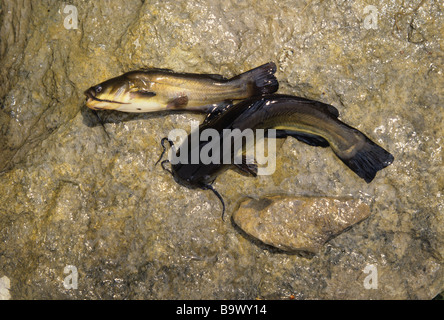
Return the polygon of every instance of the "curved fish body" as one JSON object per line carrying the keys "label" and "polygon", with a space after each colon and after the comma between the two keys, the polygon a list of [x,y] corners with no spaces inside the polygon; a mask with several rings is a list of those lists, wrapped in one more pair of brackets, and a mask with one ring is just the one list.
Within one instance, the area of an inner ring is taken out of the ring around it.
{"label": "curved fish body", "polygon": [[[330,147],[338,158],[360,177],[369,183],[373,180],[377,172],[392,163],[394,159],[392,155],[384,149],[376,144],[360,131],[344,123],[338,119],[338,110],[330,105],[315,101],[293,96],[275,94],[261,97],[248,99],[228,108],[221,115],[211,118],[199,127],[200,132],[208,128],[216,129],[220,134],[221,146],[223,142],[223,129],[254,129],[276,129],[276,138],[283,138],[291,136],[303,142],[313,146]],[[200,162],[194,164],[189,161],[185,163],[172,164],[172,174],[178,183],[191,187],[199,187],[205,189],[222,171],[230,166],[221,162],[206,164]],[[254,167],[245,163],[240,165],[241,170],[255,175]],[[180,154],[182,148],[191,148],[190,135],[175,153]],[[208,142],[200,141],[198,149],[193,152],[199,152]],[[191,157],[193,149],[187,157]]]}
{"label": "curved fish body", "polygon": [[132,71],[94,86],[85,91],[87,107],[96,110],[115,110],[127,112],[150,112],[170,110],[183,110],[203,112],[207,112],[224,103],[247,98],[258,95],[269,94],[278,90],[278,82],[274,75],[276,71],[276,64],[270,62],[227,80],[222,75],[183,73],[177,73],[167,69],[148,69],[136,71]]}

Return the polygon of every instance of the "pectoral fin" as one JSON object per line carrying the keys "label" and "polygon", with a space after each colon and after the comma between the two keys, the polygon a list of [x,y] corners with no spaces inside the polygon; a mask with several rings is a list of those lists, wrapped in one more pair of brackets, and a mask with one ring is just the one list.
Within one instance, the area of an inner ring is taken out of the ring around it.
{"label": "pectoral fin", "polygon": [[197,107],[198,110],[203,112],[207,112],[207,115],[202,124],[206,124],[216,118],[223,113],[229,108],[233,105],[231,101],[228,100],[218,104],[206,105],[208,106]]}
{"label": "pectoral fin", "polygon": [[154,92],[143,90],[139,90],[135,92],[137,93],[137,94],[146,98],[152,97],[156,96],[156,93]]}
{"label": "pectoral fin", "polygon": [[147,98],[151,97],[156,96],[156,93],[139,87],[137,86],[133,86],[133,87],[129,89],[129,90],[132,95],[136,95],[141,96]]}

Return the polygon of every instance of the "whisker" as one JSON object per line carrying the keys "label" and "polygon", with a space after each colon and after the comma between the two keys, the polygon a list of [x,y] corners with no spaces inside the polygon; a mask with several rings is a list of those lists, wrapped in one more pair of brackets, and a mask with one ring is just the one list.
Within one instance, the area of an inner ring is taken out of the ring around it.
{"label": "whisker", "polygon": [[170,163],[170,161],[169,160],[165,160],[161,162],[161,165],[162,169],[168,172],[172,175],[173,175],[173,172],[169,169],[164,166],[166,163]]}
{"label": "whisker", "polygon": [[218,198],[221,202],[222,206],[222,220],[225,221],[224,217],[225,211],[225,205],[224,201],[222,197],[218,192],[218,191],[214,189],[211,185],[204,185],[203,184],[202,189],[207,190],[211,190]]}
{"label": "whisker", "polygon": [[161,139],[161,144],[163,148],[163,150],[158,160],[156,161],[155,166],[158,164],[163,157],[166,151],[166,148],[164,143],[166,142],[164,141],[168,141],[170,145],[170,147],[174,147],[174,143],[166,137],[165,137]]}
{"label": "whisker", "polygon": [[103,122],[98,113],[96,110],[92,110],[93,113],[97,118],[98,119],[101,126],[104,132],[108,138],[108,139],[112,139],[111,138],[105,127]]}

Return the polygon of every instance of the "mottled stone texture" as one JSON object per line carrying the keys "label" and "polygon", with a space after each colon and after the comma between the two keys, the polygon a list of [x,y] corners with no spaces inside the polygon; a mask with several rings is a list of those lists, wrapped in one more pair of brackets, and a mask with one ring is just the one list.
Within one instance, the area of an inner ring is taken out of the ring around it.
{"label": "mottled stone texture", "polygon": [[[291,294],[300,299],[430,299],[443,290],[444,223],[443,218],[443,102],[444,92],[443,59],[444,36],[443,5],[441,1],[382,1],[369,8],[369,1],[168,1],[69,1],[77,10],[78,29],[69,29],[71,11],[65,11],[67,3],[56,1],[0,1],[0,278],[7,276],[12,299],[102,299],[197,299],[286,298]],[[159,140],[175,128],[190,130],[190,120],[202,120],[204,116],[193,114],[126,114],[115,112],[93,112],[84,106],[83,91],[94,84],[132,69],[151,66],[190,72],[219,73],[229,77],[269,61],[276,61],[282,93],[298,95],[332,104],[340,110],[340,119],[354,126],[394,154],[395,163],[380,172],[368,185],[336,159],[330,149],[314,148],[289,137],[279,149],[275,175],[250,178],[228,170],[213,184],[226,200],[228,216],[234,212],[242,198],[279,194],[291,196],[344,197],[369,200],[371,216],[330,241],[312,258],[284,253],[246,237],[229,219],[222,221],[219,200],[209,191],[191,190],[176,184],[170,175],[154,165],[161,151]],[[66,265],[76,266],[79,276],[77,289],[66,289],[64,284]],[[369,264],[377,271],[377,289],[367,289],[365,284]]]}

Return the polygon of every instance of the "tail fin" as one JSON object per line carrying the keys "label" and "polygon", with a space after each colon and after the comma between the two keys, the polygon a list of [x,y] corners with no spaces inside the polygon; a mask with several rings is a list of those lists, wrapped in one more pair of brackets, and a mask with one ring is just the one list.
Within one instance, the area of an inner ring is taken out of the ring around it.
{"label": "tail fin", "polygon": [[269,63],[262,65],[230,79],[230,80],[234,81],[238,80],[242,82],[245,82],[249,85],[250,91],[251,96],[258,95],[269,94],[273,93],[277,91],[279,87],[278,81],[274,75],[277,69],[275,63],[269,61]]}
{"label": "tail fin", "polygon": [[344,163],[360,177],[364,179],[368,184],[372,181],[378,171],[386,167],[392,163],[394,159],[393,155],[364,136],[366,140],[364,145],[361,149],[357,150],[356,154],[349,158],[344,158],[339,155],[338,156]]}

